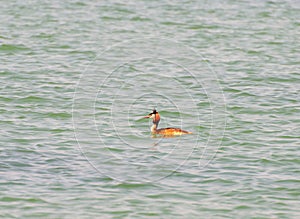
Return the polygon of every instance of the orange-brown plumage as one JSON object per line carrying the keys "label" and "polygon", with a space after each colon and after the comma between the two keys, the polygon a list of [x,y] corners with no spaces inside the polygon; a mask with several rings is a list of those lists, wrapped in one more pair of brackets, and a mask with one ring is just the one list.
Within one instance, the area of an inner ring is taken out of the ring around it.
{"label": "orange-brown plumage", "polygon": [[165,136],[171,136],[187,134],[192,134],[192,132],[190,132],[183,130],[179,128],[167,128],[157,129],[159,121],[160,121],[160,116],[158,112],[154,109],[153,112],[144,117],[145,118],[152,118],[153,122],[153,124],[151,128],[151,133],[153,134],[157,134]]}

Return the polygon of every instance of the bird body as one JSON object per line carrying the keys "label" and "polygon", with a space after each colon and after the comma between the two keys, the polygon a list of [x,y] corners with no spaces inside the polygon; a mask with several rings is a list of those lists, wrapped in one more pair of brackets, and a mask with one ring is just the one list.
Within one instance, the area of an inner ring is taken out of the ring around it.
{"label": "bird body", "polygon": [[167,136],[174,136],[186,134],[192,134],[192,132],[190,132],[183,130],[179,128],[167,128],[157,129],[160,119],[160,115],[154,108],[153,112],[144,117],[145,118],[151,118],[153,123],[153,124],[151,127],[151,133],[153,134],[157,134]]}

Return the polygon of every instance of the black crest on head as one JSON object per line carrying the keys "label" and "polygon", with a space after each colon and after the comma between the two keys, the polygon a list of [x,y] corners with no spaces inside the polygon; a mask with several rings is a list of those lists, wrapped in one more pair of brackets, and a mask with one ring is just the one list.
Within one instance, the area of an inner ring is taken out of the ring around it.
{"label": "black crest on head", "polygon": [[150,115],[157,114],[157,113],[156,109],[153,109],[152,113],[148,114]]}

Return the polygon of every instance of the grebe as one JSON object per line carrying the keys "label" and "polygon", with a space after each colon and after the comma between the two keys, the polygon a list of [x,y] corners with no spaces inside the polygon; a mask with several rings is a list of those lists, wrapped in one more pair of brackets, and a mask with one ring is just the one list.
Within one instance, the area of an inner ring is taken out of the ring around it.
{"label": "grebe", "polygon": [[160,120],[160,116],[158,112],[154,109],[153,112],[144,117],[145,118],[151,118],[153,120],[153,124],[151,128],[151,133],[153,134],[157,134],[167,136],[181,135],[186,134],[192,134],[192,132],[190,132],[183,130],[179,128],[167,128],[157,129]]}

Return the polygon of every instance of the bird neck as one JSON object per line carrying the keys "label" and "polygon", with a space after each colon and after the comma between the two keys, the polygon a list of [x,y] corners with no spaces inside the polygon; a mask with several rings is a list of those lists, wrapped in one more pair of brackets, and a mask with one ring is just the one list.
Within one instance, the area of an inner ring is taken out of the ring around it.
{"label": "bird neck", "polygon": [[151,127],[151,132],[154,133],[156,132],[158,126],[159,120],[157,121],[153,121],[153,125]]}

